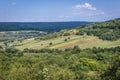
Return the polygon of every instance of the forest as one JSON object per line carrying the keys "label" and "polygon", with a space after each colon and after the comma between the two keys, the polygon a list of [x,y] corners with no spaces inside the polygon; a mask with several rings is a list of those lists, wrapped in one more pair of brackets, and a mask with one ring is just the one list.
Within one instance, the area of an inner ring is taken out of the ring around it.
{"label": "forest", "polygon": [[48,49],[43,49],[39,50],[31,49],[25,49],[22,51],[16,50],[18,49],[11,48],[3,50],[1,47],[0,54],[0,79],[3,80],[120,80],[120,45],[119,47],[111,48],[104,48],[106,49],[99,48],[85,49],[81,49],[77,47],[79,46],[75,46],[74,48],[63,50],[65,51],[61,50],[53,49],[54,50]]}
{"label": "forest", "polygon": [[79,35],[83,35],[85,32],[87,35],[91,35],[98,36],[100,39],[107,40],[111,41],[120,39],[120,19],[114,19],[116,20],[111,20],[109,21],[96,23],[90,24],[85,25],[81,27],[76,28],[80,30],[79,31],[77,34]]}
{"label": "forest", "polygon": [[76,22],[78,21],[74,22],[0,22],[0,31],[14,31],[29,30],[34,30],[48,32],[49,33],[50,32],[54,32],[59,31],[63,29],[71,29],[76,27],[77,26],[84,25],[85,24],[89,24],[93,22],[81,22],[83,21],[79,22],[80,21]]}

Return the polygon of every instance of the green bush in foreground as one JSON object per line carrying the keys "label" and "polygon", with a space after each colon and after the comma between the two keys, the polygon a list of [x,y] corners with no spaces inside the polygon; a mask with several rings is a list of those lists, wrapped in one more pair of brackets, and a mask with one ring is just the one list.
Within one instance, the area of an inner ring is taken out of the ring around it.
{"label": "green bush in foreground", "polygon": [[[50,49],[37,50],[31,49],[33,50],[26,49],[22,52],[19,51],[15,49],[9,50],[11,49],[6,49],[6,51],[0,51],[0,80],[118,80],[120,79],[119,74],[120,76],[120,47],[110,48],[100,49],[102,48],[85,49],[83,50],[79,49],[76,45],[76,47],[64,51],[56,50],[48,50]],[[13,51],[14,53],[14,54],[12,53]],[[10,51],[12,52],[7,52]],[[16,54],[15,52],[16,50]]]}

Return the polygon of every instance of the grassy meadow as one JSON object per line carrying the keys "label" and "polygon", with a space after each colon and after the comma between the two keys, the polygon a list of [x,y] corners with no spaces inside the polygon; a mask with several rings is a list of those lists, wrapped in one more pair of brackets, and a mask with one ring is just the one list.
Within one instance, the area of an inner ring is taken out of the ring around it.
{"label": "grassy meadow", "polygon": [[[114,41],[108,41],[102,40],[97,37],[93,36],[81,36],[75,35],[72,35],[68,36],[64,36],[60,37],[47,40],[34,40],[34,38],[25,40],[17,46],[15,47],[18,49],[22,50],[26,48],[31,49],[40,49],[45,48],[54,49],[58,49],[62,50],[67,48],[71,48],[75,46],[78,46],[82,49],[96,47],[100,47],[104,48],[115,47],[120,45],[120,40]],[[67,41],[64,40],[67,39]],[[52,45],[49,44],[52,43]]]}

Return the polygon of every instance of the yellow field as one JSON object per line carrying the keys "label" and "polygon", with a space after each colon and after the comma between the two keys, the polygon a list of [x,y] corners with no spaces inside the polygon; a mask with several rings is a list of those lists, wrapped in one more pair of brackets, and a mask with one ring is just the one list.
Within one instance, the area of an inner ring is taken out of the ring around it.
{"label": "yellow field", "polygon": [[[22,50],[26,48],[33,49],[40,49],[44,48],[57,49],[62,49],[71,48],[75,46],[78,46],[82,49],[86,48],[99,47],[105,48],[110,47],[120,46],[120,40],[114,41],[104,41],[97,38],[99,37],[89,36],[84,36],[70,35],[72,36],[62,37],[52,39],[39,41],[37,40],[31,39],[23,41],[20,45],[21,46],[17,46],[15,47]],[[68,40],[69,41],[63,41],[67,38]],[[49,45],[49,43],[52,43],[52,45]],[[70,37],[70,39],[68,39],[68,37]]]}
{"label": "yellow field", "polygon": [[[19,45],[21,46],[17,46],[15,47],[22,50],[26,48],[36,49],[40,49],[44,48],[49,47],[49,43],[52,43],[54,45],[65,41],[63,40],[66,38],[68,38],[68,36],[66,37],[61,37],[53,39],[45,40],[40,41],[32,39],[29,39],[24,41],[20,44]],[[81,37],[79,36],[73,35],[69,37],[72,39],[76,39]]]}
{"label": "yellow field", "polygon": [[78,46],[82,49],[96,47],[100,47],[104,48],[111,47],[120,46],[120,40],[114,41],[105,41],[101,40],[96,37],[90,36],[86,36],[88,37],[82,37],[77,39],[71,40],[70,41],[59,44],[54,45],[49,47],[49,48],[53,48],[62,49],[71,48],[75,46]]}

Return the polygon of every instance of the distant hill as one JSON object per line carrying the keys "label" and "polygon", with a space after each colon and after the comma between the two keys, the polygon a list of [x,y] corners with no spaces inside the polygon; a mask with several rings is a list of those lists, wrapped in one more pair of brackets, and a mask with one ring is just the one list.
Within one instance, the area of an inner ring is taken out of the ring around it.
{"label": "distant hill", "polygon": [[27,30],[36,30],[41,31],[52,32],[59,31],[63,29],[71,29],[76,27],[77,26],[86,25],[84,24],[89,24],[92,22],[83,22],[85,21],[81,22],[77,21],[79,22],[75,21],[77,22],[70,21],[72,22],[0,22],[0,31],[12,31]]}
{"label": "distant hill", "polygon": [[120,20],[120,18],[116,18],[115,20]]}
{"label": "distant hill", "polygon": [[88,35],[92,35],[97,36],[101,39],[106,40],[111,40],[109,41],[113,40],[117,40],[120,39],[120,18],[116,19],[103,22],[96,23],[84,25],[84,26],[76,28],[80,31],[76,34],[81,35],[85,33]]}

